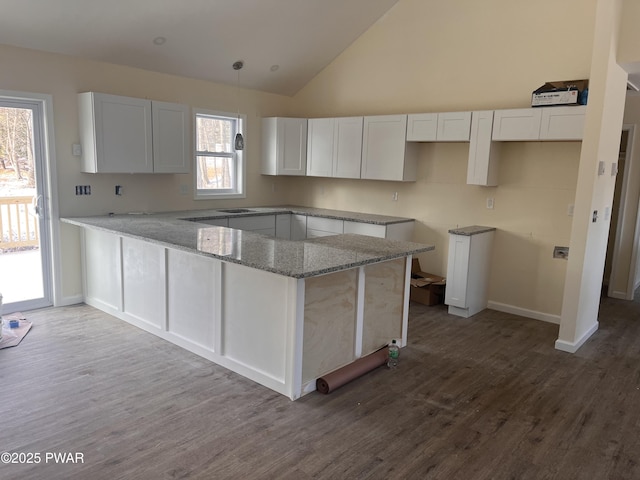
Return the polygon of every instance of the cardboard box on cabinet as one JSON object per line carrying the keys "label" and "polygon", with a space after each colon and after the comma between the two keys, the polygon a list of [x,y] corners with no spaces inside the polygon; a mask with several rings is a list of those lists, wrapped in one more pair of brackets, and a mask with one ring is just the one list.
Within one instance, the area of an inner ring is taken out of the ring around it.
{"label": "cardboard box on cabinet", "polygon": [[443,303],[446,283],[446,279],[444,277],[424,272],[420,269],[419,259],[415,258],[412,261],[412,266],[410,292],[410,300],[427,305],[435,305]]}
{"label": "cardboard box on cabinet", "polygon": [[532,107],[562,105],[566,106],[575,105],[586,105],[587,101],[589,81],[587,78],[582,80],[560,81],[548,82],[532,92]]}

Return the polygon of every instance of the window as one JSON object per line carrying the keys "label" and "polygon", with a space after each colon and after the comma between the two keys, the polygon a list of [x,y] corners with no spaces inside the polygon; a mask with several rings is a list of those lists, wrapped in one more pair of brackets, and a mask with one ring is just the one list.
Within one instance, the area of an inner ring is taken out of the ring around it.
{"label": "window", "polygon": [[195,166],[196,198],[218,198],[245,197],[244,186],[245,168],[243,158],[243,152],[234,150],[234,141],[236,133],[242,133],[243,118],[232,114],[197,110],[195,114],[196,151],[195,156]]}

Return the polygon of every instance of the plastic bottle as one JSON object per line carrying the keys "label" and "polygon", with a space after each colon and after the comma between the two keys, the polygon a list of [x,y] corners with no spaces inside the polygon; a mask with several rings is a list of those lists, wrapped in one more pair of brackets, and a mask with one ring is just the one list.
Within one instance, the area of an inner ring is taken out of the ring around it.
{"label": "plastic bottle", "polygon": [[388,346],[389,360],[388,358],[387,366],[392,369],[396,368],[398,364],[398,357],[399,359],[400,350],[397,344],[395,338]]}

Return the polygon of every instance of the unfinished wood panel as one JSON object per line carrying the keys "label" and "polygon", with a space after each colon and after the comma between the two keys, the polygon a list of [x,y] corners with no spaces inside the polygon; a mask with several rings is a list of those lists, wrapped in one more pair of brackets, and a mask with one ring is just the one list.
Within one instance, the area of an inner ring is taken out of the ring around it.
{"label": "unfinished wood panel", "polygon": [[387,344],[393,339],[402,339],[402,327],[404,292],[405,274],[405,258],[365,266],[365,291],[363,337],[363,355],[368,354]]}
{"label": "unfinished wood panel", "polygon": [[349,363],[355,359],[355,332],[357,301],[357,270],[353,269],[317,277],[305,279],[305,301],[302,378],[303,384]]}

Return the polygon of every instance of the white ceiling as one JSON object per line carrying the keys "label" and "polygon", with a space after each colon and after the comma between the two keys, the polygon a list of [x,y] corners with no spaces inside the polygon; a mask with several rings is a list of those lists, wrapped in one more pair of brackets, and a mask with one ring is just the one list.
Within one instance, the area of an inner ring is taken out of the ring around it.
{"label": "white ceiling", "polygon": [[[244,87],[292,96],[391,8],[398,0],[84,0],[0,0],[0,44],[4,44],[65,54],[156,71],[235,85],[239,74],[231,67],[236,60],[243,60],[246,64],[240,72],[240,85]],[[162,45],[153,44],[156,37],[164,37],[167,41]],[[273,65],[279,65],[278,71],[270,71]]]}

